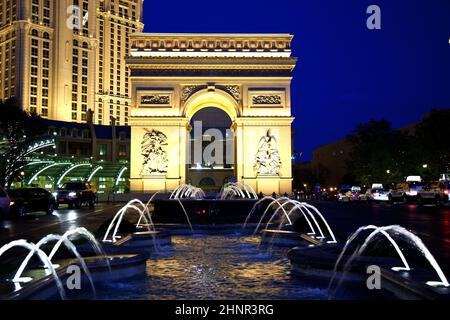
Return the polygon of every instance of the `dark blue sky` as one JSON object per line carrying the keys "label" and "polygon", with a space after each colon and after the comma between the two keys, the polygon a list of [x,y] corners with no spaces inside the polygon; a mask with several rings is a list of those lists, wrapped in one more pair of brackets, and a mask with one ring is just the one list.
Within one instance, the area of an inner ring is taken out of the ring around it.
{"label": "dark blue sky", "polygon": [[[315,148],[344,137],[359,123],[374,119],[385,118],[392,121],[396,128],[416,122],[433,108],[450,108],[450,100],[450,0],[341,0],[278,0],[274,1],[240,0],[214,1],[209,0],[175,1],[146,0],[144,6],[145,32],[242,33],[290,33],[294,35],[293,51],[299,62],[295,71],[292,92],[296,150],[304,153],[302,160],[309,160]],[[370,31],[366,28],[366,8],[372,4],[380,5],[382,12],[382,30]]]}

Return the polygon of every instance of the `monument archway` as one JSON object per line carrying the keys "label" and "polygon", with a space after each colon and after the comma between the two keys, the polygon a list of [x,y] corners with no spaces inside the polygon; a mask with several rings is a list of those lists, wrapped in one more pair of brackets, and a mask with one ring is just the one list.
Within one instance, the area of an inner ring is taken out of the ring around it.
{"label": "monument archway", "polygon": [[236,163],[235,154],[235,137],[232,128],[233,121],[229,114],[222,109],[212,106],[199,109],[191,118],[189,122],[192,129],[190,131],[190,140],[188,143],[189,150],[186,161],[187,169],[187,182],[193,186],[200,187],[205,191],[219,191],[224,184],[223,181],[235,180],[236,175],[234,163]]}
{"label": "monument archway", "polygon": [[[189,183],[189,172],[191,163],[191,135],[195,127],[190,123],[196,114],[208,108],[217,108],[227,114],[231,121],[232,138],[232,161],[234,177],[237,181],[250,184],[255,190],[266,194],[291,192],[292,180],[292,144],[291,125],[294,119],[291,115],[290,94],[291,74],[296,64],[296,59],[290,56],[291,35],[262,35],[172,34],[168,35],[154,34],[140,34],[131,36],[131,53],[127,59],[130,75],[132,101],[130,113],[131,137],[131,160],[130,187],[133,192],[171,191],[181,184]],[[228,181],[230,177],[224,177],[222,181]]]}

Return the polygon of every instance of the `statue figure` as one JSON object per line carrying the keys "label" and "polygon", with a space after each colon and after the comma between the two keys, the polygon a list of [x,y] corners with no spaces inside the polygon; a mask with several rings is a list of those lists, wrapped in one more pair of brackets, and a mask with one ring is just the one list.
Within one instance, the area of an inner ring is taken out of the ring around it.
{"label": "statue figure", "polygon": [[268,130],[266,136],[262,137],[259,142],[258,151],[256,157],[254,168],[258,175],[278,175],[281,167],[281,161],[278,149],[277,144],[276,138],[272,135],[270,130]]}
{"label": "statue figure", "polygon": [[144,157],[143,168],[141,174],[142,176],[154,174],[167,173],[168,167],[167,148],[168,144],[166,135],[159,131],[151,130],[144,135],[143,140],[141,144],[141,153]]}

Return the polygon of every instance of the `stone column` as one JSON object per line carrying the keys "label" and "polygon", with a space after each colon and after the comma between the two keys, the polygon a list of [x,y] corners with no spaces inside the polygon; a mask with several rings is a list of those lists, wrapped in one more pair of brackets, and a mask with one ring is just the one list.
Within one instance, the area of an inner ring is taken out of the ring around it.
{"label": "stone column", "polygon": [[30,85],[29,78],[29,66],[30,62],[29,41],[30,23],[27,21],[19,21],[15,22],[16,42],[16,64],[15,68],[16,76],[16,97],[22,109],[27,110],[29,109],[29,89]]}

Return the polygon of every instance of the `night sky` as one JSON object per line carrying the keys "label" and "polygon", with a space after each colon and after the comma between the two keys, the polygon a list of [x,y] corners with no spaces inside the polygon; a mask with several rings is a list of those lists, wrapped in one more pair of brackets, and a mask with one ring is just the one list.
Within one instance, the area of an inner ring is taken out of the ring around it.
{"label": "night sky", "polygon": [[[215,1],[207,0],[175,1],[145,0],[144,9],[145,32],[178,33],[290,33],[294,35],[293,55],[300,59],[295,71],[292,92],[296,151],[304,153],[300,161],[309,161],[315,148],[344,137],[358,124],[373,119],[385,118],[393,122],[394,127],[401,127],[418,121],[433,108],[450,108],[450,0],[341,0],[279,0],[275,1],[239,0]],[[369,31],[366,27],[366,8],[372,4],[380,5],[382,13],[382,30]]]}

